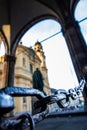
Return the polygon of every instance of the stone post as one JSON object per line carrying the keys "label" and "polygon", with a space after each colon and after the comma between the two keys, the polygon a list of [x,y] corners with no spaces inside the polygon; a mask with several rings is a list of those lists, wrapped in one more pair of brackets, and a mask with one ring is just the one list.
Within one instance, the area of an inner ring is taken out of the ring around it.
{"label": "stone post", "polygon": [[13,86],[14,82],[14,76],[15,62],[16,59],[15,56],[11,55],[11,25],[9,24],[4,25],[2,26],[2,30],[4,34],[7,41],[7,43],[5,43],[5,45],[7,49],[8,50],[4,50],[6,51],[5,54],[6,52],[3,65],[2,74],[2,87]]}
{"label": "stone post", "polygon": [[[64,27],[63,25],[62,28],[63,34],[64,36],[69,50],[72,60],[75,70],[75,71],[77,75],[77,77],[80,83],[80,80],[83,76],[85,79],[87,84],[87,47],[85,42],[81,33],[80,28],[78,25],[78,24],[74,19],[72,20],[68,19],[71,21],[66,22]],[[84,104],[84,110],[87,111],[87,86],[86,89],[83,90]]]}
{"label": "stone post", "polygon": [[2,87],[13,86],[14,84],[14,74],[15,66],[15,62],[16,58],[14,56],[6,55],[5,56],[4,63],[3,64],[2,77]]}
{"label": "stone post", "polygon": [[73,19],[70,19],[70,17],[68,22],[68,19],[62,27],[62,31],[64,36],[69,50],[72,60],[75,70],[75,71],[77,75],[78,81],[79,79],[79,82],[81,77],[85,77],[87,80],[87,49],[86,44],[84,40],[80,31],[80,29],[77,22]]}

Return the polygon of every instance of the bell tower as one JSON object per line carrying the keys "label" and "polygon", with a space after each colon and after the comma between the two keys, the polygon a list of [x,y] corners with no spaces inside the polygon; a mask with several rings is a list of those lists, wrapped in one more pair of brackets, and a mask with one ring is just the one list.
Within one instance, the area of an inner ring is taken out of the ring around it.
{"label": "bell tower", "polygon": [[39,58],[40,58],[41,62],[41,68],[46,68],[45,56],[44,53],[43,48],[40,42],[37,41],[34,46],[34,49]]}
{"label": "bell tower", "polygon": [[40,59],[41,61],[40,68],[44,77],[44,78],[48,80],[47,71],[46,62],[45,58],[46,58],[44,53],[43,48],[40,42],[37,41],[34,46],[34,50],[37,55]]}

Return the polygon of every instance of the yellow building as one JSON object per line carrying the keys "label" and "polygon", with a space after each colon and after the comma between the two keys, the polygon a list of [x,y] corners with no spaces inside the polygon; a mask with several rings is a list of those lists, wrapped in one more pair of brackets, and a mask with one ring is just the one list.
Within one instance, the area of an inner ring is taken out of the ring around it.
{"label": "yellow building", "polygon": [[0,59],[0,88],[2,88],[2,71],[4,59],[4,56],[1,56]]}
{"label": "yellow building", "polygon": [[[35,42],[34,49],[23,46],[22,44],[18,45],[16,52],[16,58],[15,71],[15,75],[14,86],[16,86],[26,88],[31,88],[33,87],[33,83],[32,78],[33,74],[36,69],[36,68],[40,68],[39,69],[41,72],[43,76],[44,80],[43,79],[44,85],[44,90],[47,95],[50,95],[51,93],[51,91],[49,85],[48,78],[47,69],[45,61],[45,56],[43,51],[42,46],[38,41],[36,44]],[[15,107],[14,112],[19,112],[28,111],[32,112],[32,98],[30,97],[16,97],[15,100]],[[1,81],[1,70],[0,72],[0,83]],[[2,66],[2,64],[0,64],[0,69]],[[2,59],[0,63],[4,61]]]}

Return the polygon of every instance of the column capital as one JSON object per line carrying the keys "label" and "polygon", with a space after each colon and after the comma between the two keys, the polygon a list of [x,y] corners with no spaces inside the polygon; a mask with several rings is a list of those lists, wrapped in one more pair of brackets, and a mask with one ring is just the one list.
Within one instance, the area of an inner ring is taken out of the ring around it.
{"label": "column capital", "polygon": [[5,55],[4,61],[10,62],[8,61],[12,62],[15,62],[16,61],[16,57],[11,55]]}
{"label": "column capital", "polygon": [[62,29],[63,34],[65,34],[65,32],[69,29],[74,27],[77,28],[78,27],[79,28],[78,22],[72,19],[68,20],[63,24]]}

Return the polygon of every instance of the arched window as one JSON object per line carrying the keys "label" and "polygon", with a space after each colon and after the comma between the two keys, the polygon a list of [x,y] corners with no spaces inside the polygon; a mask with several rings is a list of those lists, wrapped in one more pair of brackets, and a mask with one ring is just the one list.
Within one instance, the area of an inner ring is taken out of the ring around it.
{"label": "arched window", "polygon": [[31,46],[33,48],[35,43],[38,41],[41,42],[42,46],[43,46],[43,50],[45,54],[46,58],[46,62],[48,73],[48,78],[50,83],[50,87],[58,89],[61,88],[69,89],[69,88],[77,86],[78,84],[77,78],[75,73],[74,70],[70,56],[65,40],[61,32],[61,28],[60,24],[56,21],[52,19],[48,19],[41,21],[36,24],[30,29],[25,33],[21,40],[23,45],[27,46],[27,47]]}
{"label": "arched window", "polygon": [[26,61],[24,57],[23,59],[23,64],[24,68],[26,64]]}
{"label": "arched window", "polygon": [[32,75],[33,71],[33,66],[34,65],[30,64],[30,72]]}
{"label": "arched window", "polygon": [[83,36],[87,46],[87,0],[80,0],[76,8],[75,13],[75,17],[78,22]]}
{"label": "arched window", "polygon": [[27,102],[26,97],[23,97],[23,103],[26,103]]}

